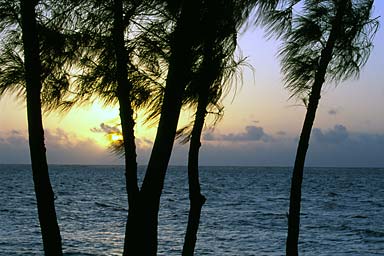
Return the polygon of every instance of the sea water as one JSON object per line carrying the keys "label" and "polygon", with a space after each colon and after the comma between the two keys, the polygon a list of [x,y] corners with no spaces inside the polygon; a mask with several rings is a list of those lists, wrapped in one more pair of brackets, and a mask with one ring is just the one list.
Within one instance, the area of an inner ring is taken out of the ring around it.
{"label": "sea water", "polygon": [[[245,256],[250,255],[284,255],[287,229],[287,218],[291,172],[291,168],[271,167],[200,167],[202,192],[208,199],[203,207],[195,255]],[[324,255],[384,255],[384,169],[354,168],[307,168],[304,173],[300,235],[300,254],[320,256]],[[121,255],[127,214],[127,201],[125,192],[124,171],[123,166],[92,166],[50,165],[50,175],[56,198],[55,202],[63,243],[64,255]],[[30,165],[0,165],[0,255],[43,255]],[[174,167],[168,169],[162,196],[159,217],[159,238],[158,255],[171,256],[181,254],[189,208],[187,172],[186,167]],[[139,177],[143,176],[145,168],[140,166]]]}

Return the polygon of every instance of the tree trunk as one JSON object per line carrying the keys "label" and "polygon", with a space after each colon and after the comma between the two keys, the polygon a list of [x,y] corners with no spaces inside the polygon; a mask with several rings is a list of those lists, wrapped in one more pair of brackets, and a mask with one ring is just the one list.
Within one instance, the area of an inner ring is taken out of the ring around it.
{"label": "tree trunk", "polygon": [[181,107],[181,103],[186,83],[186,71],[179,68],[185,66],[190,67],[189,63],[185,65],[183,56],[188,56],[190,53],[178,55],[171,64],[168,76],[162,108],[161,115],[156,137],[142,187],[141,192],[142,206],[146,209],[143,209],[143,218],[144,229],[146,233],[145,238],[147,244],[144,255],[156,255],[157,249],[157,234],[159,203],[168,164],[171,154],[175,137]]}
{"label": "tree trunk", "polygon": [[157,253],[157,237],[158,217],[160,198],[162,192],[165,176],[172,150],[181,108],[183,95],[186,85],[190,79],[192,64],[192,49],[194,29],[193,25],[196,18],[196,8],[199,4],[194,1],[185,1],[182,11],[172,38],[171,47],[172,54],[171,54],[164,96],[161,110],[161,114],[156,136],[145,176],[140,193],[140,204],[135,214],[139,215],[140,230],[142,237],[138,238],[145,243],[140,254],[127,253],[130,255],[136,255],[155,256]]}
{"label": "tree trunk", "polygon": [[188,160],[188,174],[189,190],[190,208],[189,212],[187,230],[186,232],[182,254],[184,256],[193,256],[195,247],[200,220],[202,206],[205,203],[206,199],[201,193],[199,178],[199,171],[198,167],[199,163],[199,151],[201,144],[200,140],[204,124],[205,123],[206,109],[208,102],[209,85],[203,88],[204,92],[200,93],[199,96],[197,110],[195,115],[195,119],[191,136]]}
{"label": "tree trunk", "polygon": [[[128,78],[128,72],[127,68],[128,64],[128,53],[125,47],[124,35],[123,12],[123,5],[122,0],[114,0],[114,7],[113,40],[116,58],[117,97],[119,102],[120,110],[120,116],[124,146],[125,168],[126,189],[128,200],[128,214],[126,226],[123,255],[127,255],[128,245],[137,244],[138,240],[136,239],[138,236],[128,231],[131,229],[139,230],[131,226],[135,224],[134,210],[138,202],[139,188],[138,189],[137,175],[136,148],[134,130],[135,122],[133,118],[133,111],[131,101],[131,93],[133,85]],[[134,255],[139,255],[139,252],[135,251]]]}
{"label": "tree trunk", "polygon": [[335,18],[332,24],[332,28],[325,47],[321,53],[318,69],[315,76],[315,80],[310,94],[308,106],[298,145],[294,167],[291,182],[290,201],[288,223],[288,232],[286,244],[286,256],[298,256],[298,245],[300,221],[301,191],[304,165],[312,128],[321,94],[322,84],[323,86],[328,65],[331,61],[334,47],[342,27],[342,20],[346,6],[348,1],[340,1]]}
{"label": "tree trunk", "polygon": [[27,112],[29,139],[30,152],[34,184],[40,225],[42,236],[45,255],[52,256],[58,256],[62,255],[62,250],[61,239],[54,203],[54,196],[49,177],[46,155],[46,150],[44,142],[44,133],[42,121],[41,101],[40,97],[41,83],[41,66],[39,52],[38,36],[36,26],[35,1],[25,0],[21,0],[21,16],[22,36],[24,51],[25,79],[26,83]]}

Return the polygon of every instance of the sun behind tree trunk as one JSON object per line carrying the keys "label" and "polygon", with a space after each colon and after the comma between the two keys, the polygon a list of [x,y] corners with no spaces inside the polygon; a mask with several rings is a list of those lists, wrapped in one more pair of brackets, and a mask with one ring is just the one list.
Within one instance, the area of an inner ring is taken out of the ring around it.
{"label": "sun behind tree trunk", "polygon": [[[134,235],[128,230],[133,229],[138,230],[133,226],[135,223],[134,210],[138,202],[138,195],[139,191],[137,177],[137,172],[136,149],[134,130],[135,122],[133,118],[134,113],[131,101],[131,93],[133,86],[128,77],[128,72],[127,68],[128,64],[128,53],[125,46],[124,35],[125,27],[123,23],[123,0],[114,0],[114,7],[113,12],[114,16],[113,29],[113,37],[116,62],[116,74],[117,88],[116,92],[120,108],[120,116],[122,131],[124,149],[126,189],[128,200],[128,217],[126,223],[126,233],[124,241],[124,247],[123,256],[128,249],[129,244],[136,244],[140,241],[136,240],[137,234]],[[134,253],[138,255],[138,250]],[[136,6],[131,7],[136,9]],[[131,13],[135,13],[133,10]]]}

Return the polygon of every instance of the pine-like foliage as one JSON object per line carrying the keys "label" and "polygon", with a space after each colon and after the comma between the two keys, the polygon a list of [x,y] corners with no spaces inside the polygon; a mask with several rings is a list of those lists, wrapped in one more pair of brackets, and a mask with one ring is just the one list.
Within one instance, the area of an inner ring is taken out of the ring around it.
{"label": "pine-like foliage", "polygon": [[[73,24],[73,12],[77,1],[63,1],[56,2],[44,1],[40,1],[36,7],[37,15],[37,25],[39,42],[41,65],[41,77],[42,85],[41,96],[42,104],[45,110],[50,110],[57,109],[65,97],[70,95],[70,74],[72,65],[76,57],[77,49],[79,45],[78,36],[74,33],[69,33]],[[25,95],[24,65],[23,60],[24,56],[22,47],[21,32],[21,27],[19,14],[19,5],[13,1],[4,0],[0,2],[0,11],[2,18],[0,24],[1,41],[0,48],[0,96],[5,95],[7,93],[14,94],[20,99],[24,99]]]}
{"label": "pine-like foliage", "polygon": [[[315,79],[316,73],[319,68],[321,54],[326,45],[335,17],[336,5],[339,0],[329,0],[325,1],[313,0],[304,1],[300,14],[294,16],[290,30],[282,36],[284,40],[279,53],[281,60],[286,88],[291,91],[292,95],[301,99],[307,99]],[[373,0],[356,0],[347,5],[347,7],[340,23],[342,27],[336,39],[332,54],[332,58],[327,68],[325,82],[339,82],[352,77],[358,77],[361,68],[367,61],[372,46],[372,40],[378,26],[377,20],[371,18]]]}

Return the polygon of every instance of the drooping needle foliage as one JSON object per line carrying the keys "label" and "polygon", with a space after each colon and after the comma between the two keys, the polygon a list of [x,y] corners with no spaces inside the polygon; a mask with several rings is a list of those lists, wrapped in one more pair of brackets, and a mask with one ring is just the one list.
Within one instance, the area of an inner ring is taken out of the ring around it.
{"label": "drooping needle foliage", "polygon": [[307,110],[297,150],[292,178],[288,224],[288,232],[286,250],[286,255],[298,255],[298,244],[300,219],[301,189],[305,159],[311,132],[322,89],[324,83],[333,82],[337,83],[352,77],[358,77],[361,67],[367,62],[372,45],[372,40],[378,25],[376,20],[371,17],[373,0],[306,0],[301,2],[302,6],[296,6],[296,13],[294,6],[298,1],[287,1],[284,11],[286,15],[284,19],[283,26],[279,27],[278,20],[283,17],[277,16],[270,20],[265,18],[271,33],[276,29],[278,37],[282,38],[283,42],[279,54],[281,58],[282,68],[286,88],[292,93],[292,97],[296,97],[304,101]]}

